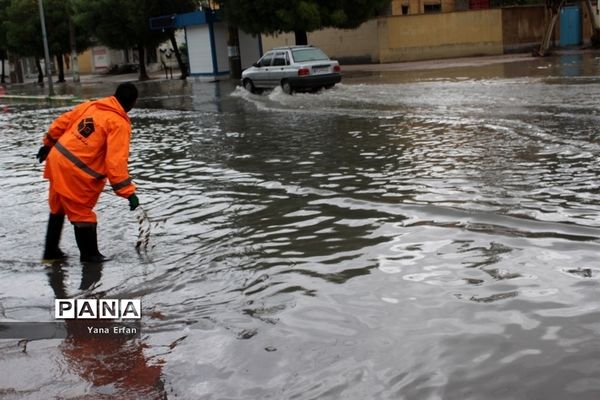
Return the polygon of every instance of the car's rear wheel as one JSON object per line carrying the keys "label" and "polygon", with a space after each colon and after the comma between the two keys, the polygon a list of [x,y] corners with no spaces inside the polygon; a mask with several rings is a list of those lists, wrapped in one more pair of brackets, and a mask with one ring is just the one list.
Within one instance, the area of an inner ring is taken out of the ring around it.
{"label": "car's rear wheel", "polygon": [[243,82],[244,89],[251,93],[257,93],[257,90],[252,81],[253,80],[247,79],[246,78]]}
{"label": "car's rear wheel", "polygon": [[288,80],[283,80],[281,83],[281,85],[283,92],[290,95],[293,93],[293,89],[291,85]]}

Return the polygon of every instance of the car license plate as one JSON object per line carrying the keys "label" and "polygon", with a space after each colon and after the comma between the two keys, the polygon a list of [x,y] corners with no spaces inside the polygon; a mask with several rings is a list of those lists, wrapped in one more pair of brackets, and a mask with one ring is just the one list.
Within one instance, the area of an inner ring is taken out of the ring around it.
{"label": "car license plate", "polygon": [[327,66],[323,67],[313,67],[312,72],[313,70],[313,74],[325,74],[330,72],[330,68]]}

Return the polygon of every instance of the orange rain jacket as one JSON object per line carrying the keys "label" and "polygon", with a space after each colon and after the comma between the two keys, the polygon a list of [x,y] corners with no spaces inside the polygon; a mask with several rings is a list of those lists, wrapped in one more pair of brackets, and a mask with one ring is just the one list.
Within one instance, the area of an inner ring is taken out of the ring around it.
{"label": "orange rain jacket", "polygon": [[54,190],[62,196],[77,202],[86,207],[93,208],[104,187],[107,177],[116,195],[126,198],[135,193],[136,186],[132,182],[128,170],[129,146],[131,134],[131,122],[125,111],[114,96],[111,96],[94,101],[84,103],[58,117],[51,125],[47,134],[44,138],[44,145],[53,147],[46,160],[44,177],[50,180]]}

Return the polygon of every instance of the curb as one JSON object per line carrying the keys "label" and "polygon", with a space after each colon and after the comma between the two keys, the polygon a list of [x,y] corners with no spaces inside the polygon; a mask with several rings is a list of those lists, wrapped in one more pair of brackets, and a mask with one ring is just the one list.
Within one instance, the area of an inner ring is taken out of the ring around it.
{"label": "curb", "polygon": [[0,101],[5,101],[13,103],[47,103],[58,104],[72,104],[84,102],[85,100],[81,98],[69,95],[65,96],[55,96],[33,95],[0,95]]}

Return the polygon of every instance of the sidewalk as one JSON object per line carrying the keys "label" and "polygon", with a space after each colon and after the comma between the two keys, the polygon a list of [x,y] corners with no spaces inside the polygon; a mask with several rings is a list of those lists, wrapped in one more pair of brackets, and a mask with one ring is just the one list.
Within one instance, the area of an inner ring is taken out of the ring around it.
{"label": "sidewalk", "polygon": [[371,64],[349,65],[342,65],[343,71],[380,72],[387,71],[409,71],[428,70],[448,68],[480,66],[503,63],[528,61],[537,59],[528,53],[513,54],[457,58],[401,62],[393,63]]}

